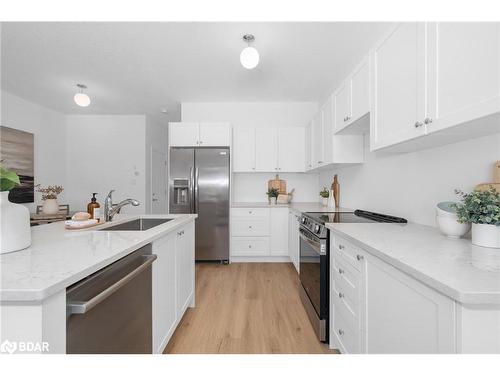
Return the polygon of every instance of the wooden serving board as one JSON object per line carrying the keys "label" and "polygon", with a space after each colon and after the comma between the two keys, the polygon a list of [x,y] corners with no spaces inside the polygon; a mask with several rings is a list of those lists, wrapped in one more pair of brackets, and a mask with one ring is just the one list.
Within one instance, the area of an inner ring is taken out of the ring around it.
{"label": "wooden serving board", "polygon": [[278,189],[278,190],[280,194],[286,194],[286,181],[280,179],[278,174],[277,173],[275,179],[269,180],[268,183],[268,190],[272,188]]}
{"label": "wooden serving board", "polygon": [[100,222],[90,224],[82,226],[76,227],[65,225],[65,229],[68,230],[77,230],[86,229],[101,225],[105,223],[104,221],[100,221]]}
{"label": "wooden serving board", "polygon": [[493,182],[480,184],[475,187],[475,190],[482,191],[486,191],[490,189],[490,187],[493,187],[498,192],[500,192],[500,161],[498,161],[494,163],[493,170]]}

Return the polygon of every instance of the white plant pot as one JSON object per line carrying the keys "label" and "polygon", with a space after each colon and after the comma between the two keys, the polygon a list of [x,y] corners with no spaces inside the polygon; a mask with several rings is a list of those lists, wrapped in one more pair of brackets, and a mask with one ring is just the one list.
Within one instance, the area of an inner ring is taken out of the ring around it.
{"label": "white plant pot", "polygon": [[498,226],[487,224],[478,224],[472,223],[472,243],[477,246],[493,248],[500,248],[500,226]]}
{"label": "white plant pot", "polygon": [[58,199],[47,199],[43,201],[42,210],[43,213],[46,214],[57,214],[59,211],[59,206],[57,200]]}
{"label": "white plant pot", "polygon": [[277,198],[275,197],[270,197],[269,200],[269,204],[275,204],[276,206],[277,202]]}
{"label": "white plant pot", "polygon": [[7,253],[27,248],[31,245],[31,239],[30,216],[29,211],[24,205],[12,203],[8,199],[8,191],[0,193],[0,217],[1,227],[0,254]]}
{"label": "white plant pot", "polygon": [[322,198],[322,205],[326,207],[328,206],[328,198]]}

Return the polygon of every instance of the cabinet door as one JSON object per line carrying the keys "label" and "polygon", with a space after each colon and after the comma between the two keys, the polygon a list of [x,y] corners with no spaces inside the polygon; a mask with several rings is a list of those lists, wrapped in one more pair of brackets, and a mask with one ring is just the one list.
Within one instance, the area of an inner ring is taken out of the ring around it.
{"label": "cabinet door", "polygon": [[239,127],[234,129],[233,136],[233,172],[255,172],[255,153],[256,149],[255,136],[255,128],[241,128]]}
{"label": "cabinet door", "polygon": [[347,126],[348,122],[351,117],[351,80],[346,80],[334,96],[335,108],[335,130],[336,132],[342,129]]}
{"label": "cabinet door", "polygon": [[399,271],[393,267],[372,256],[366,256],[366,350],[368,354],[384,353],[396,354],[401,353],[455,353],[455,323],[454,304],[452,300]]}
{"label": "cabinet door", "polygon": [[323,158],[323,164],[328,164],[332,162],[333,154],[332,144],[333,142],[333,131],[334,101],[333,97],[329,97],[325,103],[322,108],[322,137],[321,135]]}
{"label": "cabinet door", "polygon": [[305,167],[306,171],[312,169],[312,137],[311,122],[309,122],[305,129]]}
{"label": "cabinet door", "polygon": [[169,142],[170,146],[188,147],[199,146],[199,123],[181,122],[170,122],[169,125]]}
{"label": "cabinet door", "polygon": [[368,59],[365,59],[353,74],[351,78],[351,119],[347,122],[351,123],[357,120],[369,112],[369,74]]}
{"label": "cabinet door", "polygon": [[312,123],[312,162],[313,168],[320,167],[323,163],[323,152],[322,148],[323,144],[322,139],[322,117],[323,115],[321,109],[314,117]]}
{"label": "cabinet door", "polygon": [[223,122],[214,122],[210,123],[200,123],[199,134],[199,146],[230,146],[231,142],[231,127],[229,123]]}
{"label": "cabinet door", "polygon": [[271,236],[270,241],[270,254],[273,256],[288,256],[288,208],[273,208],[269,210],[271,211],[270,232]]}
{"label": "cabinet door", "polygon": [[256,128],[256,145],[255,149],[256,167],[255,165],[256,171],[263,172],[274,172],[278,171],[278,128]]}
{"label": "cabinet door", "polygon": [[428,96],[428,118],[433,120],[427,127],[427,132],[433,132],[446,128],[500,111],[500,23],[477,22],[442,22],[444,23],[430,23],[428,35],[428,59],[429,73]]}
{"label": "cabinet door", "polygon": [[372,55],[372,96],[373,100],[371,104],[370,134],[371,148],[373,150],[403,142],[407,140],[425,135],[425,127],[423,123],[425,116],[425,23],[401,23],[390,34],[374,51]]}
{"label": "cabinet door", "polygon": [[300,273],[300,249],[299,228],[299,222],[300,216],[296,214],[293,214],[293,220],[292,241],[292,250],[294,254],[294,263],[293,261],[296,271],[297,269],[297,273]]}
{"label": "cabinet door", "polygon": [[281,172],[305,172],[305,146],[304,142],[305,134],[305,129],[301,127],[278,128],[278,170]]}
{"label": "cabinet door", "polygon": [[176,255],[177,283],[177,299],[178,317],[180,319],[191,302],[194,298],[194,284],[195,262],[194,255],[195,251],[194,240],[194,223],[190,223],[176,231],[175,245]]}
{"label": "cabinet door", "polygon": [[153,263],[152,272],[152,297],[153,343],[153,347],[154,353],[162,353],[175,329],[177,318],[176,283],[176,264],[175,235],[170,234],[153,242],[153,253],[157,255],[157,260]]}

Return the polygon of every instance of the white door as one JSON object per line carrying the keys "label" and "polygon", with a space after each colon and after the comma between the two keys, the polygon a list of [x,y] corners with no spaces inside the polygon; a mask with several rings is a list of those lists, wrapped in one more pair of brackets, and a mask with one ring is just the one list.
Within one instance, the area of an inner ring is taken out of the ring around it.
{"label": "white door", "polygon": [[150,173],[151,179],[151,213],[156,214],[162,214],[167,213],[167,198],[166,169],[167,161],[166,154],[152,148],[151,149],[151,169]]}
{"label": "white door", "polygon": [[255,163],[256,171],[263,172],[278,172],[278,132],[277,128],[255,128],[255,135],[256,142],[255,153],[256,162]]}
{"label": "white door", "polygon": [[366,59],[358,68],[353,74],[351,78],[351,118],[348,122],[351,123],[357,120],[369,112],[369,72],[368,59]]}
{"label": "white door", "polygon": [[304,141],[305,135],[305,131],[304,127],[287,127],[287,128],[278,128],[278,170],[281,172],[305,172],[305,146]]}
{"label": "white door", "polygon": [[371,110],[372,114],[370,124],[370,138],[372,150],[399,143],[425,134],[425,127],[423,123],[425,116],[425,23],[400,23],[392,32],[374,51],[372,55],[372,95],[373,101]]}
{"label": "white door", "polygon": [[270,221],[271,225],[270,230],[271,235],[270,242],[270,252],[271,256],[288,256],[288,208],[270,208]]}
{"label": "white door", "polygon": [[174,331],[177,319],[176,282],[176,267],[175,234],[170,234],[165,237],[158,239],[152,243],[153,253],[157,255],[157,260],[153,263],[152,270],[152,297],[153,343],[154,353],[162,353],[169,339]]}
{"label": "white door", "polygon": [[350,80],[346,80],[337,92],[334,97],[335,107],[335,131],[338,131],[344,128],[347,124],[351,116],[351,105],[350,101],[351,93],[351,84]]}
{"label": "white door", "polygon": [[428,41],[428,59],[429,73],[428,96],[428,118],[433,121],[426,126],[429,133],[500,111],[500,24],[484,22],[479,23],[471,22],[442,22],[429,24]]}
{"label": "white door", "polygon": [[229,123],[223,122],[212,122],[210,123],[200,123],[199,132],[199,146],[230,146],[231,140],[231,128]]}
{"label": "white door", "polygon": [[333,138],[333,129],[334,125],[333,121],[334,111],[334,101],[333,96],[330,96],[325,103],[322,108],[322,140],[323,163],[328,164],[332,162],[333,152],[332,148]]}
{"label": "white door", "polygon": [[169,142],[170,146],[187,147],[191,147],[198,146],[199,140],[199,123],[183,122],[170,122],[169,125]]}
{"label": "white door", "polygon": [[238,127],[234,129],[233,136],[233,172],[255,172],[255,157],[256,149],[255,128],[247,127]]}
{"label": "white door", "polygon": [[312,169],[312,141],[311,132],[312,134],[311,126],[311,122],[306,126],[305,131],[305,169],[308,170]]}

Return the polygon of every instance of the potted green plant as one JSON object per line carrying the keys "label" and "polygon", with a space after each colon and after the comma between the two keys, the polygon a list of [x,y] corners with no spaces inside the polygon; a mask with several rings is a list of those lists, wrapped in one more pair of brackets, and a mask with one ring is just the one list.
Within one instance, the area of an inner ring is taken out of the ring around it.
{"label": "potted green plant", "polygon": [[267,192],[266,193],[268,197],[269,204],[273,203],[276,204],[277,202],[277,198],[279,194],[279,190],[276,188],[269,188]]}
{"label": "potted green plant", "polygon": [[494,248],[500,248],[500,193],[490,186],[490,189],[485,191],[474,191],[470,193],[465,193],[459,190],[454,191],[461,197],[461,202],[453,205],[455,209],[460,223],[468,222],[472,224],[472,243],[478,246]]}
{"label": "potted green plant", "polygon": [[322,205],[326,207],[328,204],[328,199],[330,195],[330,191],[325,187],[319,193],[319,194],[322,198]]}
{"label": "potted green plant", "polygon": [[57,214],[59,211],[59,205],[57,201],[58,195],[65,189],[61,186],[55,185],[44,188],[37,184],[37,192],[42,193],[42,199],[43,203],[42,208],[42,212],[45,214]]}
{"label": "potted green plant", "polygon": [[29,247],[31,242],[30,215],[28,209],[23,205],[10,202],[8,198],[10,190],[20,184],[19,176],[14,172],[0,166],[0,199],[1,233],[1,242],[0,253],[6,253],[23,249]]}

